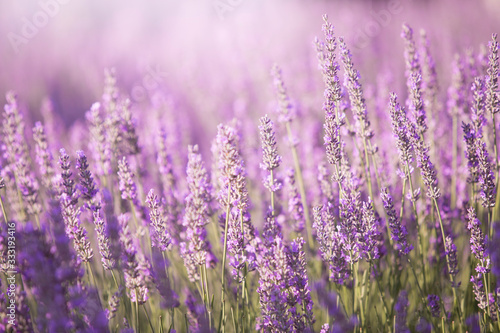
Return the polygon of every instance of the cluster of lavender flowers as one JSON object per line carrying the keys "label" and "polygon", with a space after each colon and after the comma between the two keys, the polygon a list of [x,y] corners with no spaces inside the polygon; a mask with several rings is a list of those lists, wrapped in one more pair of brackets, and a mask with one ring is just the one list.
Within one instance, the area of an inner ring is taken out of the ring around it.
{"label": "cluster of lavender flowers", "polygon": [[[0,225],[0,330],[8,332],[323,332],[500,332],[500,216],[498,122],[500,107],[498,40],[495,33],[488,45],[457,54],[448,69],[446,59],[436,62],[434,34],[421,31],[420,40],[409,25],[403,25],[400,43],[404,68],[391,67],[396,83],[362,76],[355,65],[364,63],[346,37],[337,37],[327,15],[323,17],[322,38],[315,38],[312,61],[318,63],[318,70],[310,75],[311,88],[306,97],[297,92],[301,77],[288,77],[289,68],[272,67],[267,78],[269,93],[274,82],[275,100],[266,101],[278,112],[256,112],[249,92],[246,100],[231,104],[230,119],[218,125],[215,137],[207,137],[200,120],[184,122],[182,98],[159,90],[151,94],[149,102],[135,105],[120,88],[116,70],[105,70],[103,95],[88,110],[85,123],[54,133],[54,113],[49,104],[44,107],[44,121],[37,121],[31,131],[26,128],[30,115],[14,92],[7,92],[2,122],[0,170],[0,202],[2,221]],[[451,85],[443,94],[441,86],[446,68],[450,73]],[[10,303],[15,304],[16,318],[13,322],[5,312]],[[16,281],[14,290],[10,285],[12,273]],[[211,140],[211,157],[206,149]]]}

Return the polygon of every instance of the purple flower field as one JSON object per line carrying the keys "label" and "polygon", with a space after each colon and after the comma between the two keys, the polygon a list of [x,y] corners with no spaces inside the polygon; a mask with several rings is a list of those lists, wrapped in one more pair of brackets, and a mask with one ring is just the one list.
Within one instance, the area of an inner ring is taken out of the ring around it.
{"label": "purple flower field", "polygon": [[410,332],[500,332],[500,68],[499,55],[500,3],[493,0],[285,1],[210,0],[186,2],[149,0],[145,2],[42,0],[38,3],[0,2],[0,92],[2,105],[0,140],[0,332]]}

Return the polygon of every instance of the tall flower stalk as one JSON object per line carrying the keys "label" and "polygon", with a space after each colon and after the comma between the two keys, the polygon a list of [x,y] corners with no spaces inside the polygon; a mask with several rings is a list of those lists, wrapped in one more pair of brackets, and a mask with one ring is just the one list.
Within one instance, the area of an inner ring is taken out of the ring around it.
{"label": "tall flower stalk", "polygon": [[313,242],[311,222],[309,212],[309,208],[307,200],[305,187],[298,152],[296,147],[299,142],[293,134],[291,127],[291,121],[295,118],[295,114],[282,78],[282,73],[280,68],[276,65],[272,68],[272,74],[274,78],[274,83],[278,100],[279,121],[285,123],[286,131],[287,129],[288,140],[291,147],[297,181],[304,211],[304,215],[306,223],[306,230],[308,242],[308,246],[312,247],[314,243]]}
{"label": "tall flower stalk", "polygon": [[275,213],[275,192],[281,188],[281,184],[275,180],[274,170],[280,166],[282,159],[277,151],[275,134],[274,129],[274,125],[271,119],[266,115],[260,119],[260,124],[259,128],[262,148],[263,156],[263,162],[259,166],[270,174],[264,179],[264,186],[271,192],[271,212],[273,216]]}

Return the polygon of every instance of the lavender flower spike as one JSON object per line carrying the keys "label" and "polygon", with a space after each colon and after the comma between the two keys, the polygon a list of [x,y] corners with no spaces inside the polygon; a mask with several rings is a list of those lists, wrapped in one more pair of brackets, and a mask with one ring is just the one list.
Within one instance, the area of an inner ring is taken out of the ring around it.
{"label": "lavender flower spike", "polygon": [[391,237],[394,241],[394,244],[397,250],[399,250],[402,254],[406,255],[413,249],[412,245],[408,243],[407,238],[408,233],[405,226],[402,225],[400,220],[394,208],[393,200],[387,188],[383,188],[381,191],[381,198],[389,220],[389,226],[391,230]]}
{"label": "lavender flower spike", "polygon": [[394,93],[390,93],[390,103],[389,105],[391,122],[394,135],[396,139],[396,143],[399,155],[399,159],[403,168],[409,167],[411,171],[412,169],[411,164],[413,160],[412,155],[412,145],[410,139],[410,135],[408,127],[409,123],[406,113],[403,107],[401,107],[397,100],[397,95]]}
{"label": "lavender flower spike", "polygon": [[82,151],[77,151],[77,155],[76,168],[79,169],[80,183],[80,190],[82,198],[86,201],[84,207],[89,209],[93,212],[98,211],[100,207],[96,204],[95,198],[98,192],[93,176],[89,169],[89,165],[85,153]]}
{"label": "lavender flower spike", "polygon": [[286,248],[280,238],[276,238],[276,243],[272,248],[268,249],[268,253],[261,259],[258,266],[259,276],[259,286],[257,290],[260,296],[261,318],[259,318],[256,329],[265,332],[290,332],[293,323],[287,305],[289,269],[290,269],[287,263]]}
{"label": "lavender flower spike", "polygon": [[72,173],[70,169],[71,165],[69,160],[69,156],[63,148],[60,151],[61,156],[59,161],[61,169],[62,184],[63,186],[62,193],[59,198],[62,210],[62,213],[66,227],[66,233],[69,238],[73,240],[76,252],[83,262],[88,262],[93,256],[93,251],[87,237],[87,233],[80,223],[80,209],[77,205],[78,201],[78,194],[75,189],[75,183],[71,177]]}
{"label": "lavender flower spike", "polygon": [[305,224],[304,213],[302,204],[301,197],[295,184],[295,180],[294,169],[287,169],[286,178],[288,198],[288,211],[293,222],[293,230],[297,233],[301,233],[304,229]]}
{"label": "lavender flower spike", "polygon": [[39,122],[36,122],[33,131],[33,137],[36,144],[35,148],[36,160],[40,170],[41,178],[41,184],[47,189],[51,188],[52,179],[54,176],[53,159],[52,155],[49,150],[47,139],[43,125]]}
{"label": "lavender flower spike", "polygon": [[395,305],[396,316],[395,321],[395,331],[398,332],[405,333],[409,333],[410,331],[407,326],[406,322],[407,318],[407,313],[409,304],[406,290],[402,290],[404,291],[401,291],[397,301]]}
{"label": "lavender flower spike", "polygon": [[276,146],[276,141],[274,129],[274,125],[271,119],[266,115],[260,119],[260,124],[259,128],[260,132],[260,136],[262,144],[263,158],[263,163],[260,165],[262,169],[269,171],[273,170],[280,166],[282,159],[278,154]]}
{"label": "lavender flower spike", "polygon": [[281,184],[274,179],[275,178],[270,176],[274,169],[278,168],[280,165],[282,160],[281,156],[277,153],[275,133],[272,120],[266,115],[260,119],[260,124],[259,128],[262,147],[263,157],[263,163],[260,164],[260,167],[265,170],[271,173],[268,176],[264,181],[265,187],[269,189],[271,192],[275,192],[281,188]]}
{"label": "lavender flower spike", "polygon": [[155,194],[153,189],[151,189],[147,196],[146,202],[150,210],[149,214],[151,223],[153,228],[152,241],[152,245],[156,247],[162,251],[166,251],[169,247],[171,243],[171,238],[167,230],[167,226],[163,217],[162,216],[160,208],[160,202],[157,195]]}
{"label": "lavender flower spike", "polygon": [[124,157],[118,161],[118,170],[119,184],[119,188],[121,192],[122,199],[130,201],[133,203],[137,203],[137,191],[135,183],[133,179],[133,174],[131,171],[126,157]]}
{"label": "lavender flower spike", "polygon": [[363,95],[363,91],[359,72],[354,68],[354,64],[352,61],[352,56],[345,42],[344,38],[341,37],[339,46],[342,60],[344,66],[345,76],[344,83],[348,91],[351,104],[356,121],[356,130],[360,138],[364,140],[369,139],[373,136],[373,132],[370,128],[370,122],[368,119],[366,104]]}
{"label": "lavender flower spike", "polygon": [[189,278],[193,282],[199,279],[198,268],[202,265],[206,265],[207,259],[207,253],[210,247],[206,239],[206,232],[205,227],[209,222],[209,208],[211,200],[211,186],[205,166],[201,156],[198,151],[198,146],[189,146],[187,173],[187,181],[189,193],[186,199],[186,209],[183,222],[186,229],[186,238],[187,244],[183,244],[183,255]]}
{"label": "lavender flower spike", "polygon": [[433,317],[439,318],[440,316],[441,309],[440,308],[440,300],[439,296],[431,294],[432,295],[428,295],[427,299],[430,310]]}
{"label": "lavender flower spike", "polygon": [[120,241],[123,247],[124,251],[123,257],[125,282],[130,300],[142,304],[146,302],[148,297],[148,290],[145,271],[141,266],[139,255],[135,246],[133,243],[132,237],[128,223],[128,215],[123,214],[118,217],[120,228]]}
{"label": "lavender flower spike", "polygon": [[[313,313],[313,302],[311,298],[309,283],[307,275],[304,247],[305,242],[303,238],[299,238],[291,242],[288,253],[287,252],[291,276],[290,283],[290,292],[292,297],[287,298],[291,308],[294,329],[298,332],[304,332],[308,328],[312,329],[312,327],[315,321]],[[304,311],[302,314],[298,313],[295,304],[299,305]]]}
{"label": "lavender flower spike", "polygon": [[278,120],[284,123],[291,122],[295,117],[295,113],[290,100],[288,96],[287,91],[282,78],[282,73],[280,68],[275,64],[272,69],[272,75],[274,79],[274,84],[277,92],[279,109],[278,110],[279,116]]}
{"label": "lavender flower spike", "polygon": [[345,242],[346,237],[344,233],[339,231],[339,228],[336,228],[333,220],[333,216],[329,216],[326,213],[323,219],[322,207],[320,206],[314,208],[313,212],[314,220],[313,228],[316,230],[317,239],[319,244],[319,249],[321,253],[322,260],[329,265],[330,277],[335,284],[343,284],[350,278],[350,270],[346,255],[344,252],[346,247]]}
{"label": "lavender flower spike", "polygon": [[[457,253],[457,249],[450,235],[446,237],[445,247],[446,255],[448,256],[449,260],[449,274],[453,276],[457,275],[459,271],[458,266]],[[459,287],[459,283],[458,285],[454,285],[453,287]]]}
{"label": "lavender flower spike", "polygon": [[480,140],[477,144],[476,153],[478,160],[478,180],[480,185],[481,191],[482,204],[484,208],[494,207],[496,202],[496,192],[495,175],[493,170],[495,164],[494,162],[492,166],[487,149],[485,141]]}
{"label": "lavender flower spike", "polygon": [[489,49],[488,66],[486,80],[486,94],[485,107],[492,116],[499,112],[500,112],[500,102],[498,92],[499,89],[498,80],[500,68],[499,61],[499,54],[498,56],[499,44],[497,38],[497,34],[493,34],[492,39],[489,43]]}
{"label": "lavender flower spike", "polygon": [[490,270],[490,259],[488,258],[487,249],[486,238],[481,229],[481,222],[477,217],[474,208],[470,207],[467,213],[467,229],[471,231],[471,236],[470,241],[471,251],[479,262],[476,267],[476,271],[481,274],[487,274]]}
{"label": "lavender flower spike", "polygon": [[[406,64],[406,68],[407,86],[410,91],[412,85],[411,78],[412,74],[417,74],[421,75],[421,69],[419,61],[419,56],[415,44],[413,37],[413,32],[412,28],[408,25],[404,23],[401,36],[405,41],[405,48],[404,55]],[[420,82],[418,82],[418,87],[420,90]]]}
{"label": "lavender flower spike", "polygon": [[[115,268],[116,261],[112,254],[109,236],[107,232],[107,225],[104,219],[101,215],[101,207],[93,212],[93,220],[97,236],[99,251],[104,269],[109,270]],[[98,202],[96,207],[100,207],[102,203]]]}

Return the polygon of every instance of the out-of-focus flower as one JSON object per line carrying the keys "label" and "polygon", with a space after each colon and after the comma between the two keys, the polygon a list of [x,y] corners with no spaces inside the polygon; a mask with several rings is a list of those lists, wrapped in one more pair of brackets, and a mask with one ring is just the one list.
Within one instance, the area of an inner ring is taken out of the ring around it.
{"label": "out-of-focus flower", "polygon": [[193,282],[199,280],[199,267],[207,264],[207,252],[211,251],[206,236],[206,231],[205,227],[209,222],[209,210],[211,199],[211,187],[205,166],[201,156],[198,151],[198,146],[189,146],[187,173],[187,181],[189,193],[186,199],[186,208],[183,222],[186,229],[186,241],[182,246],[182,253],[187,270],[189,279]]}
{"label": "out-of-focus flower", "polygon": [[286,177],[287,188],[288,202],[288,211],[293,222],[292,226],[295,233],[301,233],[304,229],[305,224],[303,207],[302,204],[301,197],[298,191],[297,187],[295,183],[295,171],[291,168],[287,170]]}
{"label": "out-of-focus flower", "polygon": [[432,316],[438,318],[440,317],[441,310],[440,307],[440,300],[439,296],[431,294],[427,296],[428,305],[430,309]]}
{"label": "out-of-focus flower", "polygon": [[290,122],[295,118],[295,111],[290,100],[285,86],[282,77],[282,72],[280,68],[275,64],[272,69],[272,75],[274,79],[274,84],[276,91],[278,99],[278,112],[279,116],[278,120],[285,123]]}
{"label": "out-of-focus flower", "polygon": [[407,318],[407,311],[409,306],[407,294],[406,290],[402,290],[399,295],[398,299],[395,305],[396,316],[395,317],[395,332],[409,333],[410,331],[407,326],[406,322]]}

